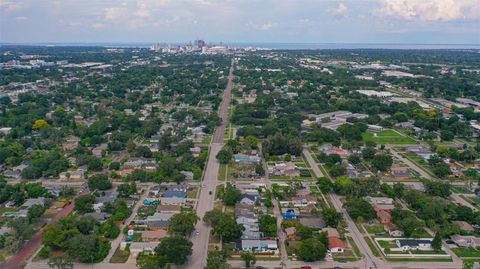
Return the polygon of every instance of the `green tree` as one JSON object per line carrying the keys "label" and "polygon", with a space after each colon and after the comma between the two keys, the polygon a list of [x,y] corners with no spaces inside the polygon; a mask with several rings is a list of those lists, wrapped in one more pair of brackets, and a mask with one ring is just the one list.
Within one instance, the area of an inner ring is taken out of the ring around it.
{"label": "green tree", "polygon": [[213,251],[209,251],[207,259],[207,263],[204,269],[230,269],[230,266],[227,261],[227,256],[225,252],[226,251],[222,251],[214,250]]}
{"label": "green tree", "polygon": [[17,252],[21,249],[23,242],[22,238],[18,236],[18,234],[14,229],[10,234],[10,235],[6,237],[3,244],[5,249],[8,253],[13,254]]}
{"label": "green tree", "polygon": [[95,174],[97,175],[93,175],[88,178],[88,185],[91,191],[98,189],[99,190],[106,190],[112,188],[112,184],[109,179],[107,174]]}
{"label": "green tree", "polygon": [[182,212],[177,214],[176,214],[171,218],[169,227],[168,229],[170,234],[172,234],[187,237],[191,235],[195,228],[195,224],[196,224],[199,218],[198,217],[194,212]]}
{"label": "green tree", "polygon": [[432,248],[436,251],[440,251],[442,247],[442,239],[439,233],[436,233],[433,239],[431,244]]}
{"label": "green tree", "polygon": [[[42,241],[44,245],[49,247],[53,249],[62,249],[64,246],[65,241],[64,240],[64,233],[57,225],[51,224],[44,228]],[[78,230],[76,231],[72,229],[71,232],[74,232],[79,233]]]}
{"label": "green tree", "polygon": [[256,263],[256,256],[253,254],[249,252],[244,252],[240,254],[245,263],[245,267],[248,268],[249,268]]}
{"label": "green tree", "polygon": [[109,219],[100,226],[100,230],[103,235],[107,238],[112,239],[117,238],[120,233],[120,229],[116,223],[111,219]]}
{"label": "green tree", "polygon": [[68,247],[67,252],[69,256],[81,262],[86,263],[90,263],[102,261],[108,254],[110,247],[110,242],[95,235],[86,235],[80,234],[75,236],[68,241]]}
{"label": "green tree", "polygon": [[166,267],[169,262],[168,257],[164,256],[152,255],[140,255],[137,259],[137,267],[140,269],[161,269],[166,268]]}
{"label": "green tree", "polygon": [[102,160],[96,157],[92,156],[88,162],[87,165],[88,170],[93,171],[98,171],[102,169],[103,167]]}
{"label": "green tree", "polygon": [[41,205],[32,205],[28,210],[27,216],[30,223],[32,223],[33,220],[42,216],[45,211],[45,207]]}
{"label": "green tree", "polygon": [[233,206],[238,202],[241,200],[241,192],[232,185],[233,184],[227,183],[227,187],[226,185],[225,190],[223,197],[223,202],[228,206]]}
{"label": "green tree", "polygon": [[230,149],[226,149],[224,148],[217,153],[216,157],[218,161],[222,164],[228,164],[232,158],[233,156],[233,154],[231,150]]}
{"label": "green tree", "polygon": [[370,160],[374,158],[372,157],[374,157],[376,153],[376,149],[372,147],[367,147],[362,150],[362,157],[366,160]]}
{"label": "green tree", "polygon": [[226,213],[221,212],[218,208],[213,210],[206,213],[203,219],[205,223],[212,225],[213,231],[214,234],[221,237],[224,242],[230,242],[241,237],[244,228],[243,225],[237,223],[233,215]]}
{"label": "green tree", "polygon": [[360,217],[367,221],[371,220],[376,218],[376,213],[374,209],[370,203],[361,198],[353,198],[348,200],[345,204],[346,209],[348,213],[353,219],[357,219]]}
{"label": "green tree", "polygon": [[36,120],[32,126],[32,129],[36,130],[40,130],[45,128],[48,127],[49,127],[49,125],[46,120],[41,119],[37,119],[39,120]]}
{"label": "green tree", "polygon": [[260,232],[264,233],[266,236],[271,237],[276,237],[277,235],[277,220],[275,217],[268,215],[261,215],[259,218],[259,226]]}
{"label": "green tree", "polygon": [[173,236],[175,237],[169,237],[163,240],[155,249],[155,256],[164,256],[168,258],[169,262],[173,263],[177,265],[181,265],[185,263],[190,255],[192,254],[192,248],[193,244],[185,238],[181,237]]}
{"label": "green tree", "polygon": [[374,168],[380,171],[386,171],[390,168],[393,163],[393,160],[391,156],[383,154],[379,155],[375,155],[372,160],[372,164]]}
{"label": "green tree", "polygon": [[90,213],[88,212],[93,212],[93,202],[95,201],[95,197],[92,195],[84,195],[75,199],[75,204],[74,209],[81,214]]}
{"label": "green tree", "polygon": [[318,239],[314,238],[310,238],[310,239],[303,240],[300,245],[298,251],[298,256],[304,261],[311,262],[315,261],[322,260],[325,258],[326,252],[327,250],[325,245]]}
{"label": "green tree", "polygon": [[127,184],[129,183],[125,183],[118,186],[117,190],[119,193],[119,197],[126,198],[127,198],[136,193],[137,191],[137,186],[135,183]]}
{"label": "green tree", "polygon": [[109,166],[110,169],[113,170],[119,170],[121,166],[119,162],[111,162]]}
{"label": "green tree", "polygon": [[342,215],[339,211],[338,213],[334,208],[325,208],[322,213],[323,215],[323,217],[327,225],[331,227],[337,227],[339,223],[342,219]]}

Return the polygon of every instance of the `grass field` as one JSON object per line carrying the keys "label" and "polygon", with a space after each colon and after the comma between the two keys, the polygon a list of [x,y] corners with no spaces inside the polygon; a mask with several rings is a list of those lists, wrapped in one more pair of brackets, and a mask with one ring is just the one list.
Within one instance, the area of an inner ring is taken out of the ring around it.
{"label": "grass field", "polygon": [[112,257],[110,261],[112,263],[124,263],[128,260],[130,253],[129,251],[124,251],[117,248],[117,249]]}
{"label": "grass field", "polygon": [[363,139],[366,143],[366,141],[370,141],[374,142],[378,144],[415,144],[416,142],[412,139],[397,132],[393,130],[383,130],[385,131],[375,132],[367,132],[362,134]]}
{"label": "grass field", "polygon": [[471,248],[455,248],[451,250],[458,256],[461,257],[480,257],[480,250],[478,250]]}

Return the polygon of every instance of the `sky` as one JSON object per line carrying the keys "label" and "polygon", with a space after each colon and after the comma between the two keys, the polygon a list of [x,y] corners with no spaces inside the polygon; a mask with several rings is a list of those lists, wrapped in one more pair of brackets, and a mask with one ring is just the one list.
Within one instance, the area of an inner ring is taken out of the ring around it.
{"label": "sky", "polygon": [[280,0],[0,0],[0,42],[7,43],[80,42],[84,43],[101,42],[185,42],[197,39],[203,39],[209,42],[239,43],[246,42],[273,43],[390,43],[413,44],[480,44],[480,0]]}

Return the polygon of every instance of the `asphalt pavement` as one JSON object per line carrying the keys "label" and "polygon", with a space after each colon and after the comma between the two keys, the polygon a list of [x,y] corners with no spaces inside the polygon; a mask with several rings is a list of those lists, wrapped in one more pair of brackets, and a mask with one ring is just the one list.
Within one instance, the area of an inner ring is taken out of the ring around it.
{"label": "asphalt pavement", "polygon": [[208,244],[211,227],[202,221],[203,217],[206,213],[214,208],[215,196],[217,181],[220,165],[216,158],[217,153],[222,149],[224,140],[224,134],[228,121],[228,111],[233,83],[233,68],[234,60],[232,60],[227,84],[220,107],[219,115],[222,120],[221,124],[217,127],[213,136],[208,160],[198,199],[196,211],[197,215],[200,219],[196,225],[196,229],[199,233],[198,235],[194,234],[191,238],[193,245],[193,252],[186,265],[181,268],[196,269],[204,268],[208,252]]}

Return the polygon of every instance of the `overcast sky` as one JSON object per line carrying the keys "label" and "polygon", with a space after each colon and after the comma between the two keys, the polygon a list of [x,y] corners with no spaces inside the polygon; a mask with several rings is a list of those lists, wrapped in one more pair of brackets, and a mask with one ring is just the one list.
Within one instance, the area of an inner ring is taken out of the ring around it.
{"label": "overcast sky", "polygon": [[0,42],[179,42],[183,42],[200,38],[207,41],[244,42],[332,43],[412,43],[435,44],[480,44],[480,0],[269,0],[0,0]]}

